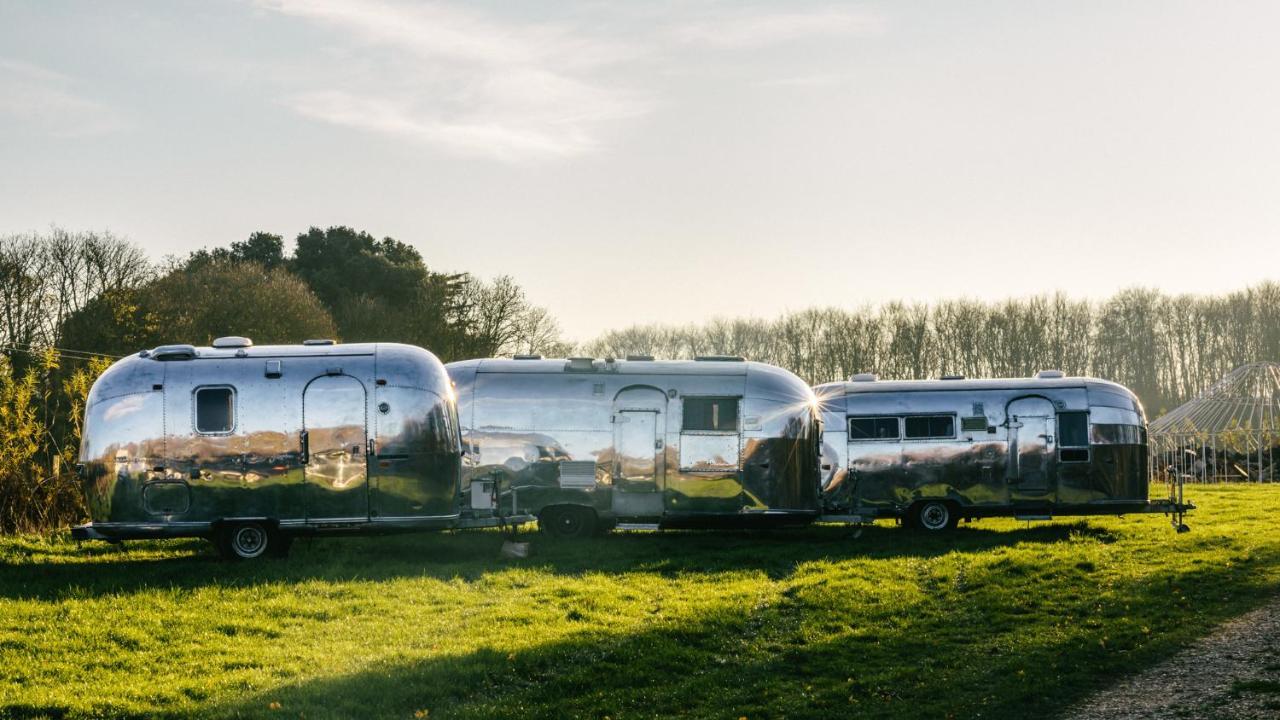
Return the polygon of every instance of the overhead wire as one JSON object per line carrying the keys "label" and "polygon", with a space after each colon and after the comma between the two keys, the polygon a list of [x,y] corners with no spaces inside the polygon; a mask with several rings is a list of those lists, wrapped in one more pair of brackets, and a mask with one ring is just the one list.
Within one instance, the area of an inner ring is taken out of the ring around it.
{"label": "overhead wire", "polygon": [[19,352],[35,356],[41,355],[49,351],[53,351],[58,355],[72,359],[90,360],[100,358],[119,359],[125,356],[110,353],[54,347],[26,346],[11,344],[0,344],[0,350],[12,352]]}

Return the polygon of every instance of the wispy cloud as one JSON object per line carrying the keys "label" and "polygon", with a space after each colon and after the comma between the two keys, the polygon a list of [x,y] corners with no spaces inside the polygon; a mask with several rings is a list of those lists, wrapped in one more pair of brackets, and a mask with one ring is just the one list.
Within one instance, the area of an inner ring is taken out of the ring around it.
{"label": "wispy cloud", "polygon": [[[821,9],[809,12],[746,10],[732,4],[699,5],[693,12],[678,4],[660,11],[642,6],[613,7],[589,3],[557,21],[532,20],[521,13],[484,12],[468,6],[403,0],[252,0],[257,7],[271,14],[296,19],[328,33],[322,52],[312,54],[305,79],[292,75],[279,100],[297,113],[314,120],[416,142],[450,151],[517,162],[578,155],[596,150],[616,122],[645,115],[660,105],[656,92],[635,87],[698,68],[708,52],[747,51],[793,42],[843,38],[880,32],[879,16],[842,9]],[[775,84],[822,84],[836,81],[793,71]]]}
{"label": "wispy cloud", "polygon": [[677,25],[673,30],[673,37],[682,42],[727,49],[751,49],[816,38],[834,38],[876,34],[884,30],[883,22],[879,15],[840,9],[827,9],[807,12],[779,12],[769,13],[738,11],[726,12]]}
{"label": "wispy cloud", "polygon": [[573,155],[592,149],[605,123],[645,113],[651,105],[638,93],[616,88],[599,78],[600,71],[638,51],[628,43],[594,37],[569,24],[500,22],[467,10],[436,4],[407,4],[377,0],[260,0],[261,7],[336,30],[339,53],[359,50],[362,63],[337,67],[315,87],[287,95],[283,101],[302,115],[327,122],[406,138],[451,150],[511,160]]}
{"label": "wispy cloud", "polygon": [[119,111],[75,93],[75,81],[70,77],[52,70],[22,61],[0,58],[0,116],[6,116],[39,131],[61,136],[75,136],[98,135],[118,130],[126,125]]}

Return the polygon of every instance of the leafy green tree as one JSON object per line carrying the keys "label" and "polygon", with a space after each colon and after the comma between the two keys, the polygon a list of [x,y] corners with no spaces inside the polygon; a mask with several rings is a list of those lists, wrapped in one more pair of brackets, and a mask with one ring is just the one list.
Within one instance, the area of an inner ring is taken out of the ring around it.
{"label": "leafy green tree", "polygon": [[7,360],[0,356],[0,533],[30,531],[69,524],[82,519],[84,512],[83,498],[74,469],[77,456],[85,400],[93,381],[110,363],[105,357],[86,361],[64,357],[50,350],[40,354],[20,372]]}
{"label": "leafy green tree", "polygon": [[269,270],[284,267],[286,263],[282,236],[260,231],[251,234],[247,240],[233,242],[226,248],[202,249],[194,252],[179,264],[188,271],[209,263],[254,263]]}
{"label": "leafy green tree", "polygon": [[429,271],[417,249],[393,238],[375,239],[372,235],[340,225],[323,230],[314,227],[298,236],[293,256],[288,262],[289,269],[308,284],[331,314],[342,337],[348,341],[390,340],[422,345],[448,358],[462,344],[466,329],[462,325],[464,276]]}
{"label": "leafy green tree", "polygon": [[121,355],[167,343],[209,344],[216,336],[244,335],[261,344],[298,342],[310,338],[338,336],[333,319],[305,283],[281,267],[270,269],[256,263],[209,260],[196,263],[191,269],[178,269],[138,289],[104,294],[67,320],[63,333],[68,346],[116,355]]}

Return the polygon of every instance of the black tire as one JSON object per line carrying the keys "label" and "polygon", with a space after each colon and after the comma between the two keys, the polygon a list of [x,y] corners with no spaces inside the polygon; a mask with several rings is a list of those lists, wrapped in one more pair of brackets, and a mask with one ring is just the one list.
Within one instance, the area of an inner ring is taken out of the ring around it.
{"label": "black tire", "polygon": [[550,536],[561,538],[579,538],[591,536],[595,532],[596,522],[596,515],[594,511],[587,508],[575,506],[562,506],[545,509],[539,516],[539,527]]}
{"label": "black tire", "polygon": [[223,558],[231,560],[250,560],[258,558],[272,550],[279,538],[266,524],[250,522],[229,524],[219,530],[216,544]]}
{"label": "black tire", "polygon": [[910,526],[916,529],[928,532],[941,532],[955,529],[959,521],[959,516],[954,506],[944,500],[928,500],[916,504],[909,515]]}

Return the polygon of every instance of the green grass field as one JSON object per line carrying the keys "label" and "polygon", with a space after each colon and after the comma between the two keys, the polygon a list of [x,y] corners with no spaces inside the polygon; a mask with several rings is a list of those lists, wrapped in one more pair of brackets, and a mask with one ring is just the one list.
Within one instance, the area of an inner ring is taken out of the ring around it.
{"label": "green grass field", "polygon": [[289,559],[226,564],[201,541],[78,545],[63,536],[0,538],[0,717],[157,716],[368,717],[788,718],[847,716],[918,718],[1051,716],[1120,675],[1148,666],[1224,620],[1260,604],[1280,590],[1280,485],[1188,488],[1188,497],[1199,505],[1189,534],[1175,535],[1161,515],[1033,524],[988,519],[946,536],[926,537],[883,524],[861,532],[831,526],[767,533],[623,533],[583,543],[557,542],[532,534],[534,555],[524,560],[498,559],[502,536],[494,532],[300,541]]}

